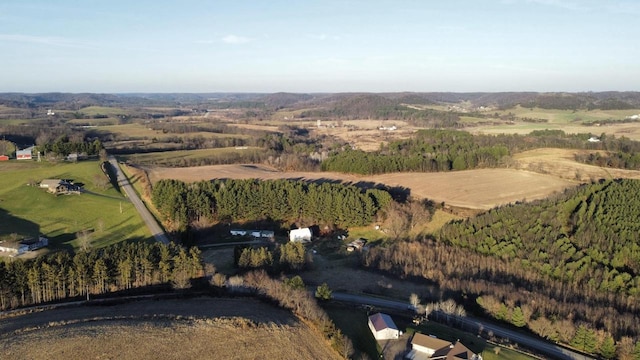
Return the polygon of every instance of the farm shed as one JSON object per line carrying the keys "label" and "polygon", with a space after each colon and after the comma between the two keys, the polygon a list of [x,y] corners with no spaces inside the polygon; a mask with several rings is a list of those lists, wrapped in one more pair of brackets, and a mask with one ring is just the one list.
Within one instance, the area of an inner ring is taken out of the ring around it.
{"label": "farm shed", "polygon": [[33,146],[22,150],[17,150],[16,153],[16,159],[19,160],[31,160],[32,158],[32,152],[34,148]]}
{"label": "farm shed", "polygon": [[312,239],[312,233],[310,229],[311,228],[298,228],[300,229],[295,229],[291,230],[289,235],[291,243],[292,242],[304,242],[302,243],[310,242]]}
{"label": "farm shed", "polygon": [[481,357],[471,352],[468,348],[458,341],[454,343],[423,334],[417,332],[413,337],[411,343],[412,349],[409,353],[406,358],[413,360],[442,359],[456,359],[477,360],[481,360]]}
{"label": "farm shed", "polygon": [[377,313],[372,315],[368,319],[368,324],[370,329],[376,340],[398,339],[401,333],[389,315],[381,313]]}
{"label": "farm shed", "polygon": [[266,239],[270,240],[274,239],[275,235],[274,231],[268,230],[255,230],[235,229],[230,230],[230,234],[234,236],[247,236],[251,237],[255,239]]}
{"label": "farm shed", "polygon": [[0,161],[8,161],[9,159],[9,157],[5,155],[0,155]]}

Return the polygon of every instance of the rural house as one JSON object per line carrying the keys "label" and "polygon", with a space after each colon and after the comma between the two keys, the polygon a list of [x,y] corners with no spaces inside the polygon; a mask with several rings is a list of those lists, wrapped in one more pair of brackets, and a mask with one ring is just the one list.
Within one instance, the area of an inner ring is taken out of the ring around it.
{"label": "rural house", "polygon": [[69,182],[65,180],[59,179],[45,179],[40,182],[40,187],[47,189],[47,191],[53,194],[64,194],[75,193],[80,194],[80,187]]}
{"label": "rural house", "polygon": [[458,359],[465,360],[482,360],[481,356],[475,354],[458,341],[454,343],[423,334],[417,333],[413,336],[411,343],[412,349],[405,358],[413,360],[443,359],[452,360]]}
{"label": "rural house", "polygon": [[32,251],[48,246],[48,239],[44,237],[39,237],[37,240],[33,238],[26,238],[20,241],[6,241],[0,242],[0,251],[4,252],[8,252],[17,255],[19,255],[29,251]]}
{"label": "rural house", "polygon": [[312,233],[310,229],[311,228],[298,228],[300,229],[295,229],[291,230],[289,235],[290,239],[290,242],[299,242],[306,243],[311,241],[312,239]]}
{"label": "rural house", "polygon": [[371,331],[373,335],[376,340],[381,340],[398,339],[401,333],[389,315],[381,313],[377,313],[372,315],[368,319],[368,324]]}

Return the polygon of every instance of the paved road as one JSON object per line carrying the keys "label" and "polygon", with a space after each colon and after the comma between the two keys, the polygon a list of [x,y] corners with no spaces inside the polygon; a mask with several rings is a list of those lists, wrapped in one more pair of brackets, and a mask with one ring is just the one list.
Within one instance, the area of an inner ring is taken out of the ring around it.
{"label": "paved road", "polygon": [[[557,359],[580,359],[582,360],[594,358],[583,355],[549,342],[544,341],[537,338],[519,333],[485,321],[470,317],[459,317],[453,316],[455,320],[465,324],[465,328],[477,331],[481,329],[486,332],[491,331],[496,336],[522,345]],[[386,308],[402,311],[413,311],[411,305],[407,302],[377,298],[375,297],[334,292],[331,297],[334,300]]]}
{"label": "paved road", "polygon": [[138,212],[156,240],[164,244],[168,244],[170,241],[166,234],[141,200],[124,174],[120,168],[118,163],[114,156],[110,155],[108,159],[111,164],[116,171],[118,184],[135,207]]}

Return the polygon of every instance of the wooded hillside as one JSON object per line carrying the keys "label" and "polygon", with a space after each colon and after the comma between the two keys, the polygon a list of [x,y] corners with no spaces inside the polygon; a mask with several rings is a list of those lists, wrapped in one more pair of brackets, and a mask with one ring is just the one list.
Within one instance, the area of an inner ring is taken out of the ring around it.
{"label": "wooded hillside", "polygon": [[542,336],[568,343],[573,340],[580,325],[585,325],[591,331],[605,331],[617,339],[640,336],[640,328],[637,319],[640,314],[640,304],[637,300],[640,289],[640,224],[636,221],[640,213],[640,180],[616,180],[587,185],[571,190],[552,199],[497,208],[474,218],[445,225],[434,240],[397,243],[387,248],[374,248],[363,259],[365,265],[405,276],[414,276],[435,282],[444,290],[451,290],[477,299],[480,306],[492,316],[515,324],[514,315],[520,326],[527,326]]}

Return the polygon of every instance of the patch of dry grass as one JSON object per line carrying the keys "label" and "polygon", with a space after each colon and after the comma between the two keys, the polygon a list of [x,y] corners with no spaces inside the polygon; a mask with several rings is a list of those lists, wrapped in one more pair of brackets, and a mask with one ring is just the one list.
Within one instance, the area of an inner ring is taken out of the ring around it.
{"label": "patch of dry grass", "polygon": [[237,359],[337,359],[337,355],[316,332],[284,310],[250,299],[221,299],[200,298],[185,300],[143,301],[119,305],[52,310],[0,320],[0,358],[6,359]]}

